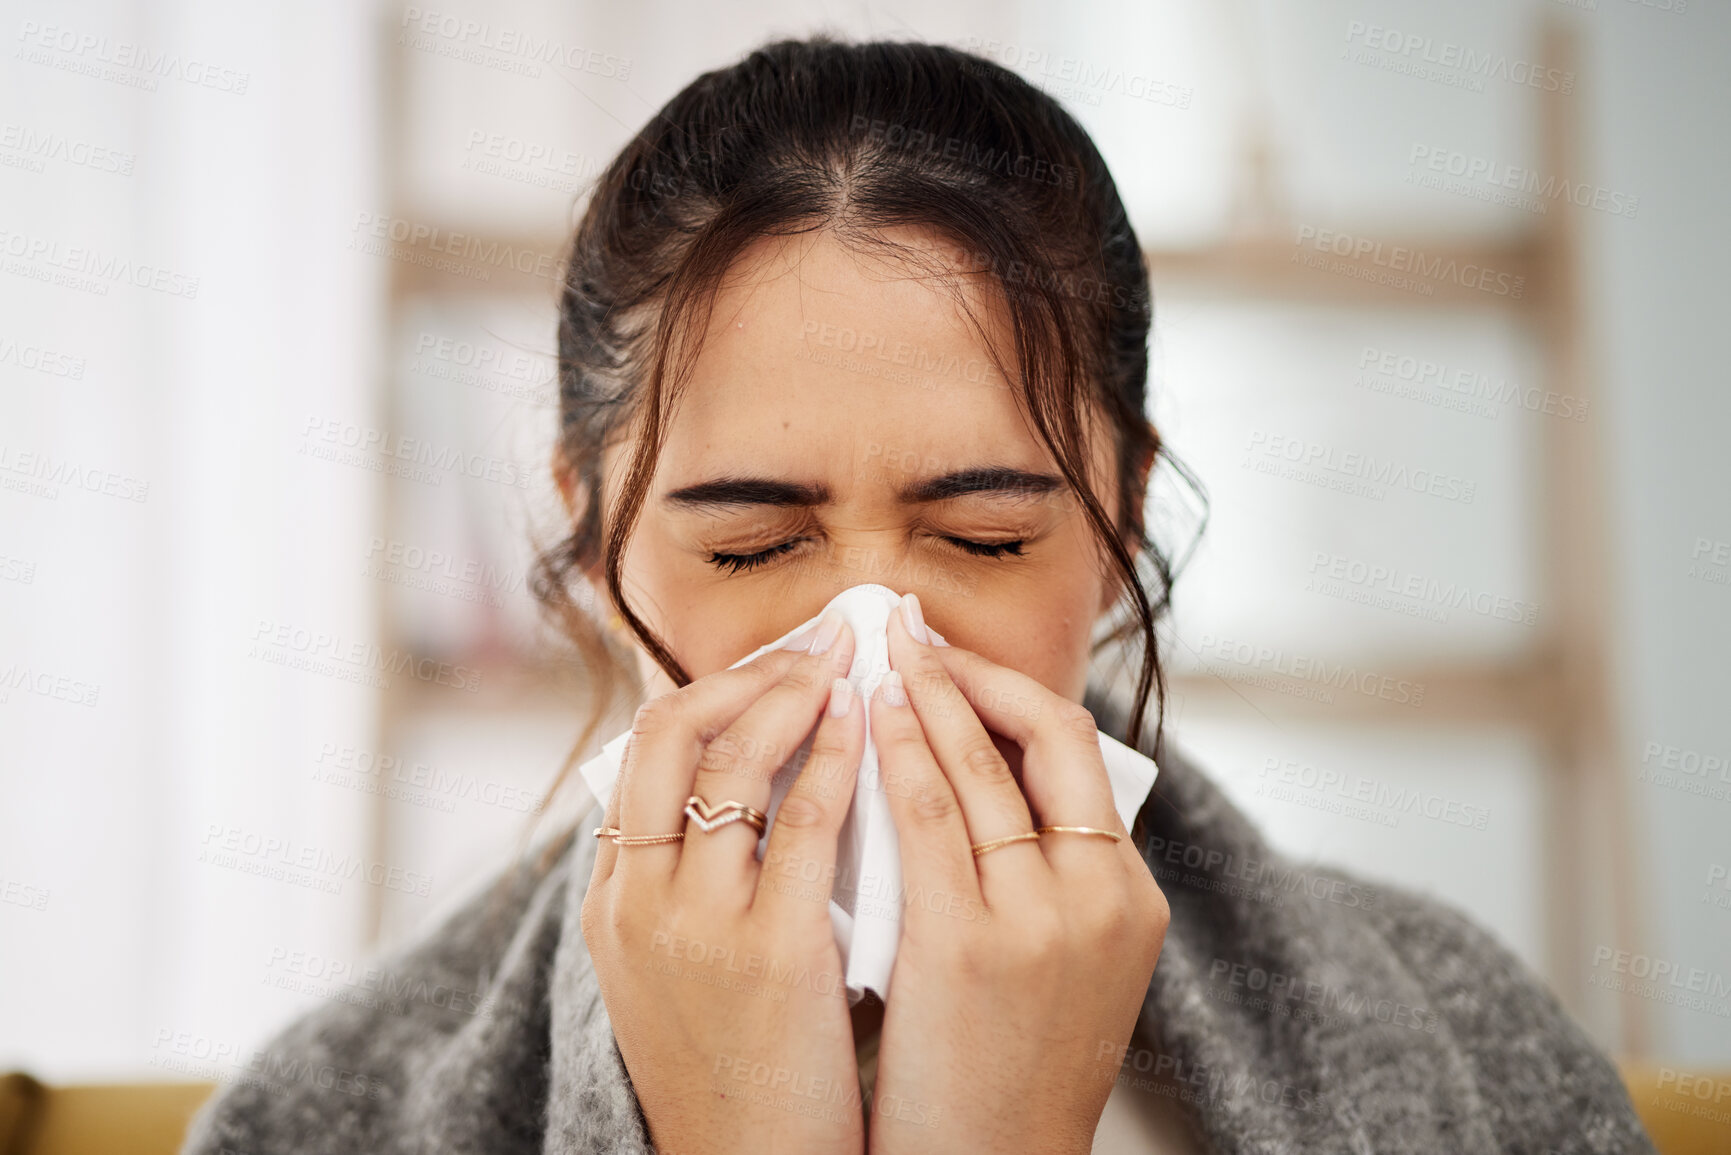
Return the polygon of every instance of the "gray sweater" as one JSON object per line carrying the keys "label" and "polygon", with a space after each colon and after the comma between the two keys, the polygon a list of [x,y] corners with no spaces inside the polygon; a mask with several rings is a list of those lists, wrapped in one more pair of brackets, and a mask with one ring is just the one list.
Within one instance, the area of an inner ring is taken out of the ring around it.
{"label": "gray sweater", "polygon": [[[1131,1044],[1121,1057],[1119,1081],[1181,1100],[1207,1151],[1250,1155],[1458,1153],[1652,1153],[1616,1072],[1536,978],[1490,936],[1448,906],[1344,873],[1304,868],[1277,854],[1207,778],[1173,749],[1157,754],[1162,773],[1134,831],[1171,907],[1172,921]],[[653,1151],[580,933],[579,912],[594,858],[588,823],[508,870],[418,944],[384,961],[374,998],[322,1005],[247,1058],[197,1117],[182,1150],[189,1155],[328,1155],[369,1152],[573,1155]],[[1089,697],[1102,729],[1121,736],[1121,720],[1103,698]]]}

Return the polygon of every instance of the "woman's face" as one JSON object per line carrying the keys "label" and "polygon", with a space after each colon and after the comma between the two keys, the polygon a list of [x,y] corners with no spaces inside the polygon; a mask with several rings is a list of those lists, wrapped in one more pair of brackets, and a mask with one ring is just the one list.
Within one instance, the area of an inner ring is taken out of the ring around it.
{"label": "woman's face", "polygon": [[[1079,702],[1085,686],[1091,627],[1114,593],[1080,509],[952,293],[899,263],[856,252],[825,231],[758,243],[738,260],[721,290],[621,568],[629,603],[696,678],[718,671],[817,613],[838,591],[869,581],[919,595],[927,622],[947,638]],[[1093,486],[1114,520],[1111,445],[1098,436]],[[622,441],[604,458],[605,502],[617,495],[630,447]],[[995,339],[1008,331],[1001,313],[976,296],[971,304]],[[666,674],[644,656],[648,694],[673,688]],[[931,243],[908,231],[888,235],[902,243]]]}

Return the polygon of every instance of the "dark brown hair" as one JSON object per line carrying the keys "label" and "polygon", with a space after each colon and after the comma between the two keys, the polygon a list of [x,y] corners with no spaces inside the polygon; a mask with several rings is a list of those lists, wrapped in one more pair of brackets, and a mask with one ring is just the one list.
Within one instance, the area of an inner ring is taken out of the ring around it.
{"label": "dark brown hair", "polygon": [[[679,334],[705,333],[715,289],[737,256],[759,238],[829,229],[851,246],[884,247],[883,230],[913,225],[954,245],[965,272],[992,288],[1006,307],[1014,351],[1004,377],[1061,471],[1122,587],[1112,640],[1141,643],[1125,741],[1138,744],[1150,696],[1163,703],[1165,679],[1155,641],[1155,621],[1168,605],[1173,569],[1144,526],[1145,482],[1164,447],[1145,415],[1151,304],[1146,263],[1106,165],[1082,127],[1052,98],[995,63],[944,46],[902,42],[845,43],[821,37],[768,44],[732,66],[701,75],[665,105],[601,174],[577,229],[563,283],[558,333],[559,431],[555,471],[572,507],[570,534],[537,557],[532,591],[576,646],[595,691],[594,713],[571,759],[591,741],[621,682],[611,649],[572,582],[600,566],[614,610],[678,686],[691,678],[624,598],[619,567],[644,503],[673,403],[697,349]],[[1118,524],[1111,524],[1088,478],[1088,423],[1103,416],[1116,450]],[[602,509],[602,450],[629,429],[638,436],[619,494]]]}

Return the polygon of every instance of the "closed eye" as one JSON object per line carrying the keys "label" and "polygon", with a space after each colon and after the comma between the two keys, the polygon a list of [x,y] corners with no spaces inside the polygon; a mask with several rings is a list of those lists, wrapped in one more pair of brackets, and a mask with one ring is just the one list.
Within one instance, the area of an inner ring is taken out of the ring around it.
{"label": "closed eye", "polygon": [[[712,552],[707,560],[717,568],[731,574],[748,572],[790,552],[809,539],[805,538],[794,538],[752,553],[732,553]],[[940,539],[974,556],[993,558],[1022,555],[1026,541],[1021,539],[999,542],[982,542],[941,534]]]}
{"label": "closed eye", "polygon": [[789,552],[806,539],[802,538],[795,538],[756,552],[746,554],[712,553],[708,560],[718,568],[730,573],[746,572]]}
{"label": "closed eye", "polygon": [[978,542],[960,538],[945,536],[944,540],[973,555],[987,557],[1022,556],[1025,541],[1016,540],[992,543]]}

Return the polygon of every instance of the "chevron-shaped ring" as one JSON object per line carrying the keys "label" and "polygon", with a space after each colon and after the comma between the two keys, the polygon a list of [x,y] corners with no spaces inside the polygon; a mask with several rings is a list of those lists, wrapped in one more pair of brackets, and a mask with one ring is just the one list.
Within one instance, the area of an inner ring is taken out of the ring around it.
{"label": "chevron-shaped ring", "polygon": [[691,795],[686,801],[684,812],[705,834],[731,822],[743,820],[761,834],[767,826],[767,816],[762,812],[735,800],[727,800],[712,806],[697,795]]}

